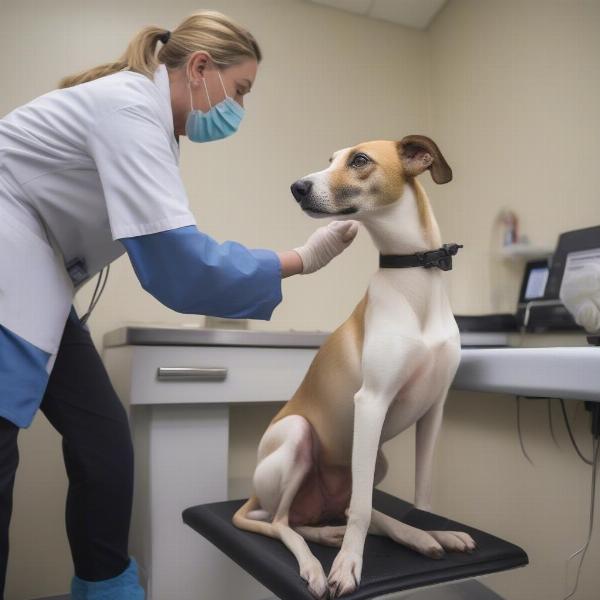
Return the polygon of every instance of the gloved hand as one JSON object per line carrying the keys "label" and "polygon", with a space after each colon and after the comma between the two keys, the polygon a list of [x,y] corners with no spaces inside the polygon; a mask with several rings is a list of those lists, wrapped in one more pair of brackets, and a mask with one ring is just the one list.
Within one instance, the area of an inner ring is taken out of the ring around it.
{"label": "gloved hand", "polygon": [[308,239],[304,245],[293,249],[300,255],[303,265],[302,275],[312,273],[323,267],[350,245],[357,233],[358,229],[358,222],[353,220],[345,221],[333,221],[328,224],[317,229]]}
{"label": "gloved hand", "polygon": [[589,263],[575,273],[565,274],[559,295],[562,302],[573,316],[577,324],[585,328],[588,333],[593,333],[600,330],[600,265],[595,263]]}

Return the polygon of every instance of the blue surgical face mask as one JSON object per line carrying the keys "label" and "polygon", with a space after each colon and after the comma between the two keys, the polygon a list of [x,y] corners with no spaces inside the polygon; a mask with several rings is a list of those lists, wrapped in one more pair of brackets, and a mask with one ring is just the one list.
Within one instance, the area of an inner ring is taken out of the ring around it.
{"label": "blue surgical face mask", "polygon": [[191,86],[188,82],[191,109],[186,121],[186,135],[192,142],[207,142],[222,139],[231,135],[236,132],[244,114],[244,109],[232,98],[228,96],[219,71],[217,71],[222,86],[225,93],[225,99],[212,107],[205,78],[202,79],[210,108],[206,113],[193,108]]}

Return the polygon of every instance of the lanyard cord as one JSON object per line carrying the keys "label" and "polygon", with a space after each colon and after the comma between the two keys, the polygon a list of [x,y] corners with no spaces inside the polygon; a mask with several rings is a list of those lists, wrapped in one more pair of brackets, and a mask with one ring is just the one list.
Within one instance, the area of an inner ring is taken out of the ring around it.
{"label": "lanyard cord", "polygon": [[105,269],[103,268],[100,272],[98,278],[88,309],[84,315],[80,319],[81,323],[84,324],[86,323],[99,300],[105,288],[109,273],[110,265],[106,265],[106,275],[102,283],[102,279]]}

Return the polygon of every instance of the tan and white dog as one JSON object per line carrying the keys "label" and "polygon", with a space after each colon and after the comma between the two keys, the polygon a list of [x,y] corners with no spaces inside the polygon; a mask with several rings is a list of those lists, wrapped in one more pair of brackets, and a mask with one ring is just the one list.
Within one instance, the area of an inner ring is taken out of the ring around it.
{"label": "tan and white dog", "polygon": [[[236,527],[280,539],[297,558],[301,575],[315,598],[335,597],[354,591],[360,582],[366,532],[386,536],[431,558],[440,558],[446,551],[474,551],[475,541],[465,532],[421,531],[372,509],[372,490],[384,477],[388,466],[380,446],[416,423],[415,507],[430,510],[432,464],[434,448],[441,424],[444,402],[460,359],[460,337],[438,268],[381,268],[372,275],[367,291],[348,319],[327,338],[314,358],[298,390],[274,418],[259,443],[253,495],[232,518]],[[308,175],[292,185],[292,194],[309,216],[357,219],[366,227],[381,255],[408,254],[440,248],[442,239],[428,199],[416,176],[428,169],[437,184],[451,181],[452,172],[435,143],[427,137],[412,135],[400,141],[373,141],[335,152],[326,170]],[[327,578],[305,540],[341,547]],[[326,525],[347,515],[345,526]]]}

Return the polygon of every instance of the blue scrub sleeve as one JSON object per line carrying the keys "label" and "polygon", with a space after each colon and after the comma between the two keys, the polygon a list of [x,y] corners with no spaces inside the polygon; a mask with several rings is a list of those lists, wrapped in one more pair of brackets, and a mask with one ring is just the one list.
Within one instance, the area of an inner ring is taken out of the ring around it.
{"label": "blue scrub sleeve", "polygon": [[281,264],[276,252],[264,249],[249,249],[231,240],[220,244],[209,236],[199,231],[195,225],[191,225],[157,233],[120,239],[127,251],[136,274],[143,288],[166,306],[180,313],[197,314],[233,318],[248,318],[270,320],[274,308],[282,301],[281,284]]}

